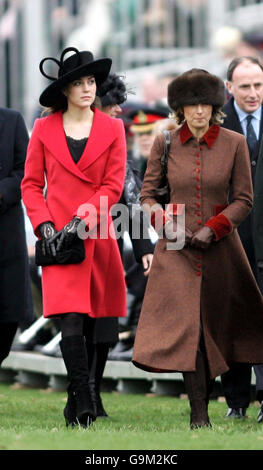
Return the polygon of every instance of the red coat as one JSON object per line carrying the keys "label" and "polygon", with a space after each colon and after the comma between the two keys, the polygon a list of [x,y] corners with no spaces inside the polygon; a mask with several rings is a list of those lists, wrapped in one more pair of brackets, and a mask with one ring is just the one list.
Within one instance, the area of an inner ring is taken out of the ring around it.
{"label": "red coat", "polygon": [[[25,176],[22,182],[22,196],[34,230],[37,235],[37,226],[46,221],[51,221],[55,224],[56,230],[60,230],[77,214],[83,218],[87,218],[88,212],[83,204],[92,204],[97,210],[98,217],[88,218],[89,229],[100,226],[100,220],[107,220],[106,229],[112,221],[109,211],[112,206],[119,201],[124,182],[126,157],[126,144],[123,124],[120,119],[114,119],[95,109],[93,125],[86,147],[78,163],[74,163],[68,148],[64,131],[61,112],[57,112],[47,117],[36,120],[28,148],[25,170]],[[68,312],[86,313],[92,317],[126,316],[126,290],[122,263],[116,240],[111,236],[107,238],[100,238],[98,229],[98,237],[85,239],[86,258],[82,263],[74,265],[55,265],[42,268],[43,312],[45,317]],[[100,208],[100,196],[108,202],[108,207]],[[46,199],[43,195],[43,189],[45,185],[45,175],[47,183]]]}

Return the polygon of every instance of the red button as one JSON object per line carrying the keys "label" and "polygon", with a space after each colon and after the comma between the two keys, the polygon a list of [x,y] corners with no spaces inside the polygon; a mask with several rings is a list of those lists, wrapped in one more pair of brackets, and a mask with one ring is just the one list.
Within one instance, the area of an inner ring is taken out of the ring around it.
{"label": "red button", "polygon": [[197,207],[200,207],[201,205],[198,201],[196,204]]}
{"label": "red button", "polygon": [[196,162],[197,165],[200,165],[201,162],[198,160]]}
{"label": "red button", "polygon": [[200,176],[197,176],[196,179],[198,181],[200,181]]}
{"label": "red button", "polygon": [[202,264],[201,266],[201,263],[198,263],[196,266],[199,268],[201,268]]}
{"label": "red button", "polygon": [[203,223],[201,222],[203,221],[199,220],[197,221],[198,225],[201,225]]}
{"label": "red button", "polygon": [[197,274],[197,276],[201,276],[201,272],[199,271],[195,274]]}
{"label": "red button", "polygon": [[196,168],[196,172],[199,173],[200,173],[201,169],[200,171],[200,168]]}
{"label": "red button", "polygon": [[196,196],[196,198],[200,199],[200,197],[201,197],[199,193],[197,193]]}
{"label": "red button", "polygon": [[198,211],[197,214],[199,216],[201,216],[201,211]]}
{"label": "red button", "polygon": [[200,185],[196,185],[196,189],[199,190],[200,190]]}
{"label": "red button", "polygon": [[197,153],[196,156],[199,157],[200,157],[200,153]]}
{"label": "red button", "polygon": [[203,150],[203,148],[204,147],[200,146],[200,150]]}
{"label": "red button", "polygon": [[201,259],[202,257],[202,255],[198,254],[196,256],[197,259]]}

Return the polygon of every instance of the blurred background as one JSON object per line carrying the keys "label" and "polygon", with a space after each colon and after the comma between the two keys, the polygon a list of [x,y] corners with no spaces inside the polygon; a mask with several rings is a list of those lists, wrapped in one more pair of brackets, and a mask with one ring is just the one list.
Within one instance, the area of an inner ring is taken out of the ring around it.
{"label": "blurred background", "polygon": [[[38,110],[38,97],[46,84],[38,69],[39,62],[45,56],[58,57],[63,48],[69,46],[91,50],[96,57],[109,56],[113,58],[113,71],[124,74],[127,82],[135,94],[129,98],[150,103],[165,100],[168,82],[174,75],[194,66],[202,67],[225,78],[226,69],[233,56],[246,54],[263,56],[263,0],[257,0],[159,0],[0,0],[0,67],[1,73],[0,106],[14,108],[21,111],[30,129]],[[56,70],[45,70],[51,74],[56,75]]]}

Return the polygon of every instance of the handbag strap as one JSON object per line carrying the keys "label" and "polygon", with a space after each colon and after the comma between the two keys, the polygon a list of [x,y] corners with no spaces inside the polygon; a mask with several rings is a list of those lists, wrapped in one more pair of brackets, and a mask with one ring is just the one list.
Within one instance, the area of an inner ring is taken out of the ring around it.
{"label": "handbag strap", "polygon": [[165,176],[166,178],[167,172],[168,154],[169,154],[170,144],[171,139],[170,138],[170,131],[166,130],[163,130],[162,132],[164,136],[164,151],[161,157],[161,163],[163,172],[163,176]]}

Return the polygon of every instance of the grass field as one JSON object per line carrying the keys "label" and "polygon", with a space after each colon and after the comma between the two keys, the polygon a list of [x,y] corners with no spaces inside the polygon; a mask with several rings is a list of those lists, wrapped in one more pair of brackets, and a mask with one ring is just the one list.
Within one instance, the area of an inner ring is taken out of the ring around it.
{"label": "grass field", "polygon": [[71,429],[65,427],[62,411],[65,405],[66,393],[35,389],[17,389],[13,386],[0,384],[0,450],[99,450],[124,450],[158,450],[168,449],[187,450],[263,450],[263,425],[256,422],[258,407],[253,404],[249,407],[248,418],[244,421],[234,421],[225,419],[226,405],[213,400],[209,406],[209,413],[213,428],[190,431],[189,426],[189,408],[188,401],[179,398],[109,393],[102,394],[105,407],[111,417],[107,419],[98,419],[90,429],[77,428]]}

